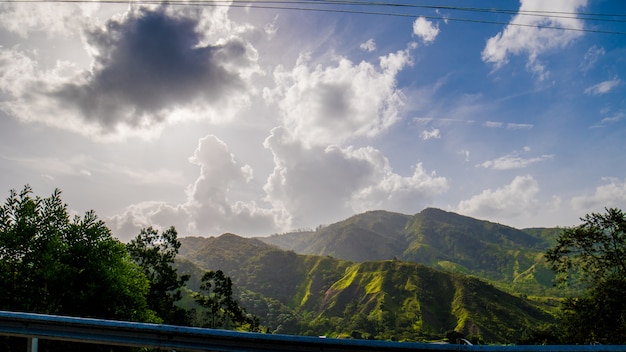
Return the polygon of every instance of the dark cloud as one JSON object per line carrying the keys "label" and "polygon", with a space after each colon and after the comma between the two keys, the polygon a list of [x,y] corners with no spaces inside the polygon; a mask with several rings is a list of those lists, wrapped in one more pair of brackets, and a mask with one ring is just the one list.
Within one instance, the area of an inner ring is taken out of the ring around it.
{"label": "dark cloud", "polygon": [[95,53],[93,69],[78,83],[67,83],[54,93],[66,103],[79,109],[84,118],[96,123],[105,130],[114,130],[118,124],[126,124],[135,127],[146,127],[162,121],[171,109],[199,102],[212,105],[217,104],[230,94],[243,88],[245,84],[237,73],[227,69],[225,65],[249,65],[244,42],[232,40],[222,45],[202,45],[203,35],[197,31],[198,19],[169,14],[162,8],[155,10],[141,9],[133,10],[122,19],[108,21],[105,27],[88,31],[86,38]]}

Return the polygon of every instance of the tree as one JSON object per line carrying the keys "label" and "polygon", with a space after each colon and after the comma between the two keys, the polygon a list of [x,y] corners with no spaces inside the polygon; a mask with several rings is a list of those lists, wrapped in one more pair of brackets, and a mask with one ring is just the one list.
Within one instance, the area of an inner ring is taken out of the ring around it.
{"label": "tree", "polygon": [[610,208],[603,214],[593,213],[581,218],[582,224],[575,227],[566,228],[557,239],[557,244],[546,252],[546,258],[557,275],[557,281],[562,284],[574,282],[581,283],[586,290],[581,297],[565,299],[561,307],[562,317],[561,330],[565,343],[590,343],[595,342],[621,344],[626,340],[626,304],[620,298],[626,290],[626,215],[620,209]]}
{"label": "tree", "polygon": [[[76,216],[71,220],[67,208],[60,198],[61,193],[57,188],[49,198],[34,197],[31,187],[27,185],[19,194],[12,189],[4,205],[0,207],[0,309],[8,310],[111,319],[143,321],[155,321],[154,313],[149,310],[145,298],[148,291],[148,280],[137,265],[131,259],[124,244],[111,236],[111,232],[92,210],[82,217]],[[67,345],[58,350],[72,350]]]}
{"label": "tree", "polygon": [[195,293],[195,300],[201,307],[205,308],[205,316],[204,323],[205,327],[229,329],[236,328],[241,328],[252,331],[258,331],[259,327],[259,323],[258,318],[247,314],[245,309],[239,306],[237,302],[232,296],[232,280],[220,270],[215,271],[208,271],[203,275],[202,280],[201,290],[207,293]]}
{"label": "tree", "polygon": [[147,296],[147,302],[150,309],[154,311],[162,319],[164,323],[178,325],[190,325],[190,320],[188,312],[174,304],[182,298],[181,290],[189,279],[189,275],[179,276],[176,269],[172,265],[181,245],[177,238],[177,232],[173,226],[159,234],[158,230],[149,227],[141,230],[137,236],[127,244],[127,248],[132,258],[143,270],[150,283],[150,287]]}
{"label": "tree", "polygon": [[144,298],[148,288],[148,282],[137,266],[132,262],[122,243],[111,236],[110,231],[92,210],[82,217],[76,216],[71,221],[66,205],[62,202],[58,188],[49,198],[32,197],[32,187],[26,186],[19,194],[13,189],[0,211],[0,309],[91,317],[133,320],[149,320],[151,316]]}

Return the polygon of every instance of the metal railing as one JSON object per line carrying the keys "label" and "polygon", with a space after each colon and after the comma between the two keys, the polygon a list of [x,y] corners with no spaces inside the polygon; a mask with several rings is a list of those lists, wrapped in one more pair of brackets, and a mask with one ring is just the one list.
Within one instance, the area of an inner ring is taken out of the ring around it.
{"label": "metal railing", "polygon": [[461,345],[360,340],[253,333],[156,324],[71,317],[41,314],[0,311],[0,335],[22,337],[27,338],[29,351],[37,352],[38,339],[57,340],[117,346],[142,347],[181,351],[322,351],[326,352],[353,351],[414,351],[435,352],[439,351],[532,352],[546,351],[551,352],[607,352],[626,351],[626,346],[593,345],[577,346],[573,345],[521,346]]}

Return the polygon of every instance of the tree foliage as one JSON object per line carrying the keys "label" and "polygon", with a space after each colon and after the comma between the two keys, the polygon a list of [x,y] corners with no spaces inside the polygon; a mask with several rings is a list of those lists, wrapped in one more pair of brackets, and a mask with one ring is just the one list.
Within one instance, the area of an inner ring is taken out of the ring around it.
{"label": "tree foliage", "polygon": [[173,264],[180,247],[180,243],[177,238],[177,233],[174,226],[160,233],[155,229],[151,227],[141,230],[139,234],[127,244],[127,248],[132,258],[143,270],[150,283],[150,287],[146,297],[149,308],[157,313],[164,323],[178,325],[190,325],[189,315],[186,310],[175,305],[182,297],[181,290],[189,279],[189,275],[179,276]]}
{"label": "tree foliage", "polygon": [[594,342],[618,344],[623,344],[626,339],[626,306],[621,297],[626,291],[626,215],[620,209],[610,208],[603,214],[595,213],[589,214],[582,218],[583,223],[575,227],[565,229],[558,238],[556,246],[547,251],[546,256],[557,276],[560,283],[579,282],[585,285],[586,291],[581,297],[572,297],[565,300],[562,305],[562,320],[561,333],[565,343],[590,343]]}
{"label": "tree foliage", "polygon": [[26,185],[20,193],[12,190],[4,205],[0,209],[0,309],[8,310],[127,320],[153,320],[154,316],[147,306],[145,295],[148,289],[148,281],[130,258],[123,243],[112,237],[110,231],[92,210],[82,217],[76,216],[71,220],[66,205],[61,201],[59,189],[47,198],[33,197],[31,188]]}
{"label": "tree foliage", "polygon": [[201,293],[196,293],[195,298],[196,302],[205,309],[204,327],[225,329],[240,328],[256,332],[259,328],[259,323],[258,318],[247,314],[246,310],[238,304],[233,297],[232,284],[231,278],[225,275],[220,269],[216,271],[209,271],[204,274],[202,278]]}

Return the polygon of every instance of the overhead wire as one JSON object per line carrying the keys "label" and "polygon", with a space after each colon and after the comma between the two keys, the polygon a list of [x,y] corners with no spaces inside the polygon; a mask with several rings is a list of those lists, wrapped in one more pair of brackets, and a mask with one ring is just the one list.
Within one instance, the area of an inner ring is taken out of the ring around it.
{"label": "overhead wire", "polygon": [[[430,20],[438,20],[473,23],[515,26],[557,30],[610,34],[626,35],[626,31],[611,30],[596,28],[572,27],[538,23],[510,22],[480,18],[457,17],[440,15],[440,11],[505,15],[511,16],[516,19],[525,16],[541,17],[547,19],[568,19],[601,22],[626,23],[626,14],[591,13],[537,10],[523,10],[435,5],[426,5],[386,2],[358,0],[272,0],[258,1],[236,0],[227,1],[221,0],[171,0],[167,1],[147,0],[97,0],[93,1],[85,0],[0,0],[0,3],[101,3],[124,4],[130,3],[164,5],[247,8],[281,10],[322,12],[352,14],[403,17],[423,17]],[[363,10],[365,8],[397,8],[427,10],[436,11],[436,15]],[[342,6],[359,7],[356,9],[336,8],[331,6]]]}

